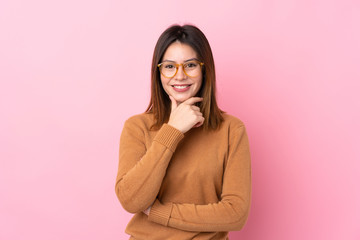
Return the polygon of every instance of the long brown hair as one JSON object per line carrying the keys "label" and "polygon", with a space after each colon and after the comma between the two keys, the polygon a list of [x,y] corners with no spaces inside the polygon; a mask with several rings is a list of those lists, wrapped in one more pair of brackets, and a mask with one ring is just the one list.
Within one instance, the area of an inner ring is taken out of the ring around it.
{"label": "long brown hair", "polygon": [[163,123],[167,122],[169,118],[171,109],[171,102],[167,94],[164,90],[161,83],[159,68],[157,66],[162,60],[164,54],[167,49],[173,42],[178,41],[184,44],[191,46],[195,51],[199,60],[204,63],[202,71],[203,71],[203,77],[202,84],[197,96],[202,97],[203,101],[199,105],[201,111],[205,119],[203,125],[204,130],[213,129],[217,129],[223,120],[222,112],[218,107],[215,94],[216,90],[216,81],[214,60],[210,46],[207,39],[200,29],[192,25],[172,25],[161,34],[156,44],[153,55],[151,73],[151,98],[148,106],[146,112],[154,114],[155,122],[152,129],[159,129]]}

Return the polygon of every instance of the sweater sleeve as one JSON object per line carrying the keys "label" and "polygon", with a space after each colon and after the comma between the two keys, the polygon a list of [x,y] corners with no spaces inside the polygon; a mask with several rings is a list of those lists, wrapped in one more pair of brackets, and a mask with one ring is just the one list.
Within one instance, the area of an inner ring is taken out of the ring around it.
{"label": "sweater sleeve", "polygon": [[239,230],[245,225],[249,211],[251,194],[251,171],[249,146],[247,134],[244,126],[243,126],[231,132],[229,144],[229,152],[224,174],[221,198],[219,202],[204,205],[172,203],[168,202],[162,203],[157,199],[151,209],[149,216],[149,220],[167,226],[187,231],[213,232],[216,231],[234,231]]}
{"label": "sweater sleeve", "polygon": [[141,212],[153,204],[159,191],[160,187],[170,160],[177,145],[183,137],[182,133],[169,125],[164,124],[153,139],[151,146],[147,149],[145,145],[145,137],[144,130],[133,120],[127,120],[124,125],[120,140],[119,160],[119,164],[115,187],[115,191],[118,198],[124,209],[132,213]]}

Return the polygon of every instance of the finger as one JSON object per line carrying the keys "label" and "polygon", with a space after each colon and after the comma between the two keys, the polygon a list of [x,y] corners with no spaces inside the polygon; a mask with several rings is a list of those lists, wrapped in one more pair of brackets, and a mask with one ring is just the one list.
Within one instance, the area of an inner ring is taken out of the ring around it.
{"label": "finger", "polygon": [[172,111],[177,108],[177,103],[175,99],[170,95],[169,96],[169,97],[171,101],[171,111]]}
{"label": "finger", "polygon": [[194,125],[194,127],[198,127],[202,126],[204,122],[204,118],[202,117],[201,121]]}
{"label": "finger", "polygon": [[196,111],[200,112],[200,108],[194,105],[192,105],[191,108],[195,111]]}
{"label": "finger", "polygon": [[183,104],[193,105],[194,103],[199,102],[203,100],[203,98],[199,97],[192,97],[183,102]]}
{"label": "finger", "polygon": [[203,117],[203,114],[199,111],[194,111],[194,114],[197,116]]}

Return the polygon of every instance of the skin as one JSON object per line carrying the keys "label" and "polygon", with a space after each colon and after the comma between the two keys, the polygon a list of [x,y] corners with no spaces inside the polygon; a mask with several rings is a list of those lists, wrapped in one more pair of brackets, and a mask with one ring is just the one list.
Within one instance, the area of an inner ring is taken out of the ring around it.
{"label": "skin", "polygon": [[[202,125],[204,121],[204,117],[200,111],[200,108],[194,105],[197,102],[201,102],[203,98],[195,97],[201,87],[202,81],[202,72],[197,77],[191,78],[185,74],[181,65],[176,75],[171,78],[167,78],[161,75],[161,81],[163,88],[168,95],[171,101],[171,112],[168,124],[178,129],[183,133],[185,133],[194,127],[198,127]],[[166,50],[162,61],[172,61],[179,64],[183,63],[190,59],[197,58],[197,55],[194,49],[188,45],[178,42],[174,42]],[[189,87],[186,91],[178,92],[173,87],[177,85],[189,85]]]}
{"label": "skin", "polygon": [[[176,75],[172,78],[167,78],[161,75],[161,79],[162,85],[166,93],[171,96],[176,100],[178,104],[183,102],[190,98],[190,97],[194,97],[199,90],[201,86],[202,82],[202,73],[195,78],[191,78],[186,75],[183,70],[181,65]],[[197,53],[189,45],[178,42],[174,42],[169,46],[165,52],[163,57],[162,62],[168,61],[172,61],[179,64],[191,59],[197,58]],[[179,92],[174,89],[173,85],[191,85],[189,89],[183,92]]]}

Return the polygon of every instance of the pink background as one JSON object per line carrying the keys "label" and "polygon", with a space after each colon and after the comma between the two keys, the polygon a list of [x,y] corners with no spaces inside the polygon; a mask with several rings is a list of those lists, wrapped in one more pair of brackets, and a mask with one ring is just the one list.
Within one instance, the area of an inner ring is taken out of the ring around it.
{"label": "pink background", "polygon": [[306,0],[144,1],[65,0],[59,1],[37,0],[6,0],[0,2],[0,195],[0,239],[127,239],[124,229],[131,216],[122,209],[114,193],[119,139],[123,123],[130,116],[144,111],[149,101],[150,67],[153,48],[161,32],[172,23],[194,23],[207,35],[213,50],[217,69],[219,103],[224,110],[240,118],[246,123],[251,144],[253,173],[253,201],[248,223],[242,231],[231,233],[231,239],[272,240],[337,239],[360,240],[360,148],[360,93],[360,5],[358,0],[326,0],[310,1]]}

